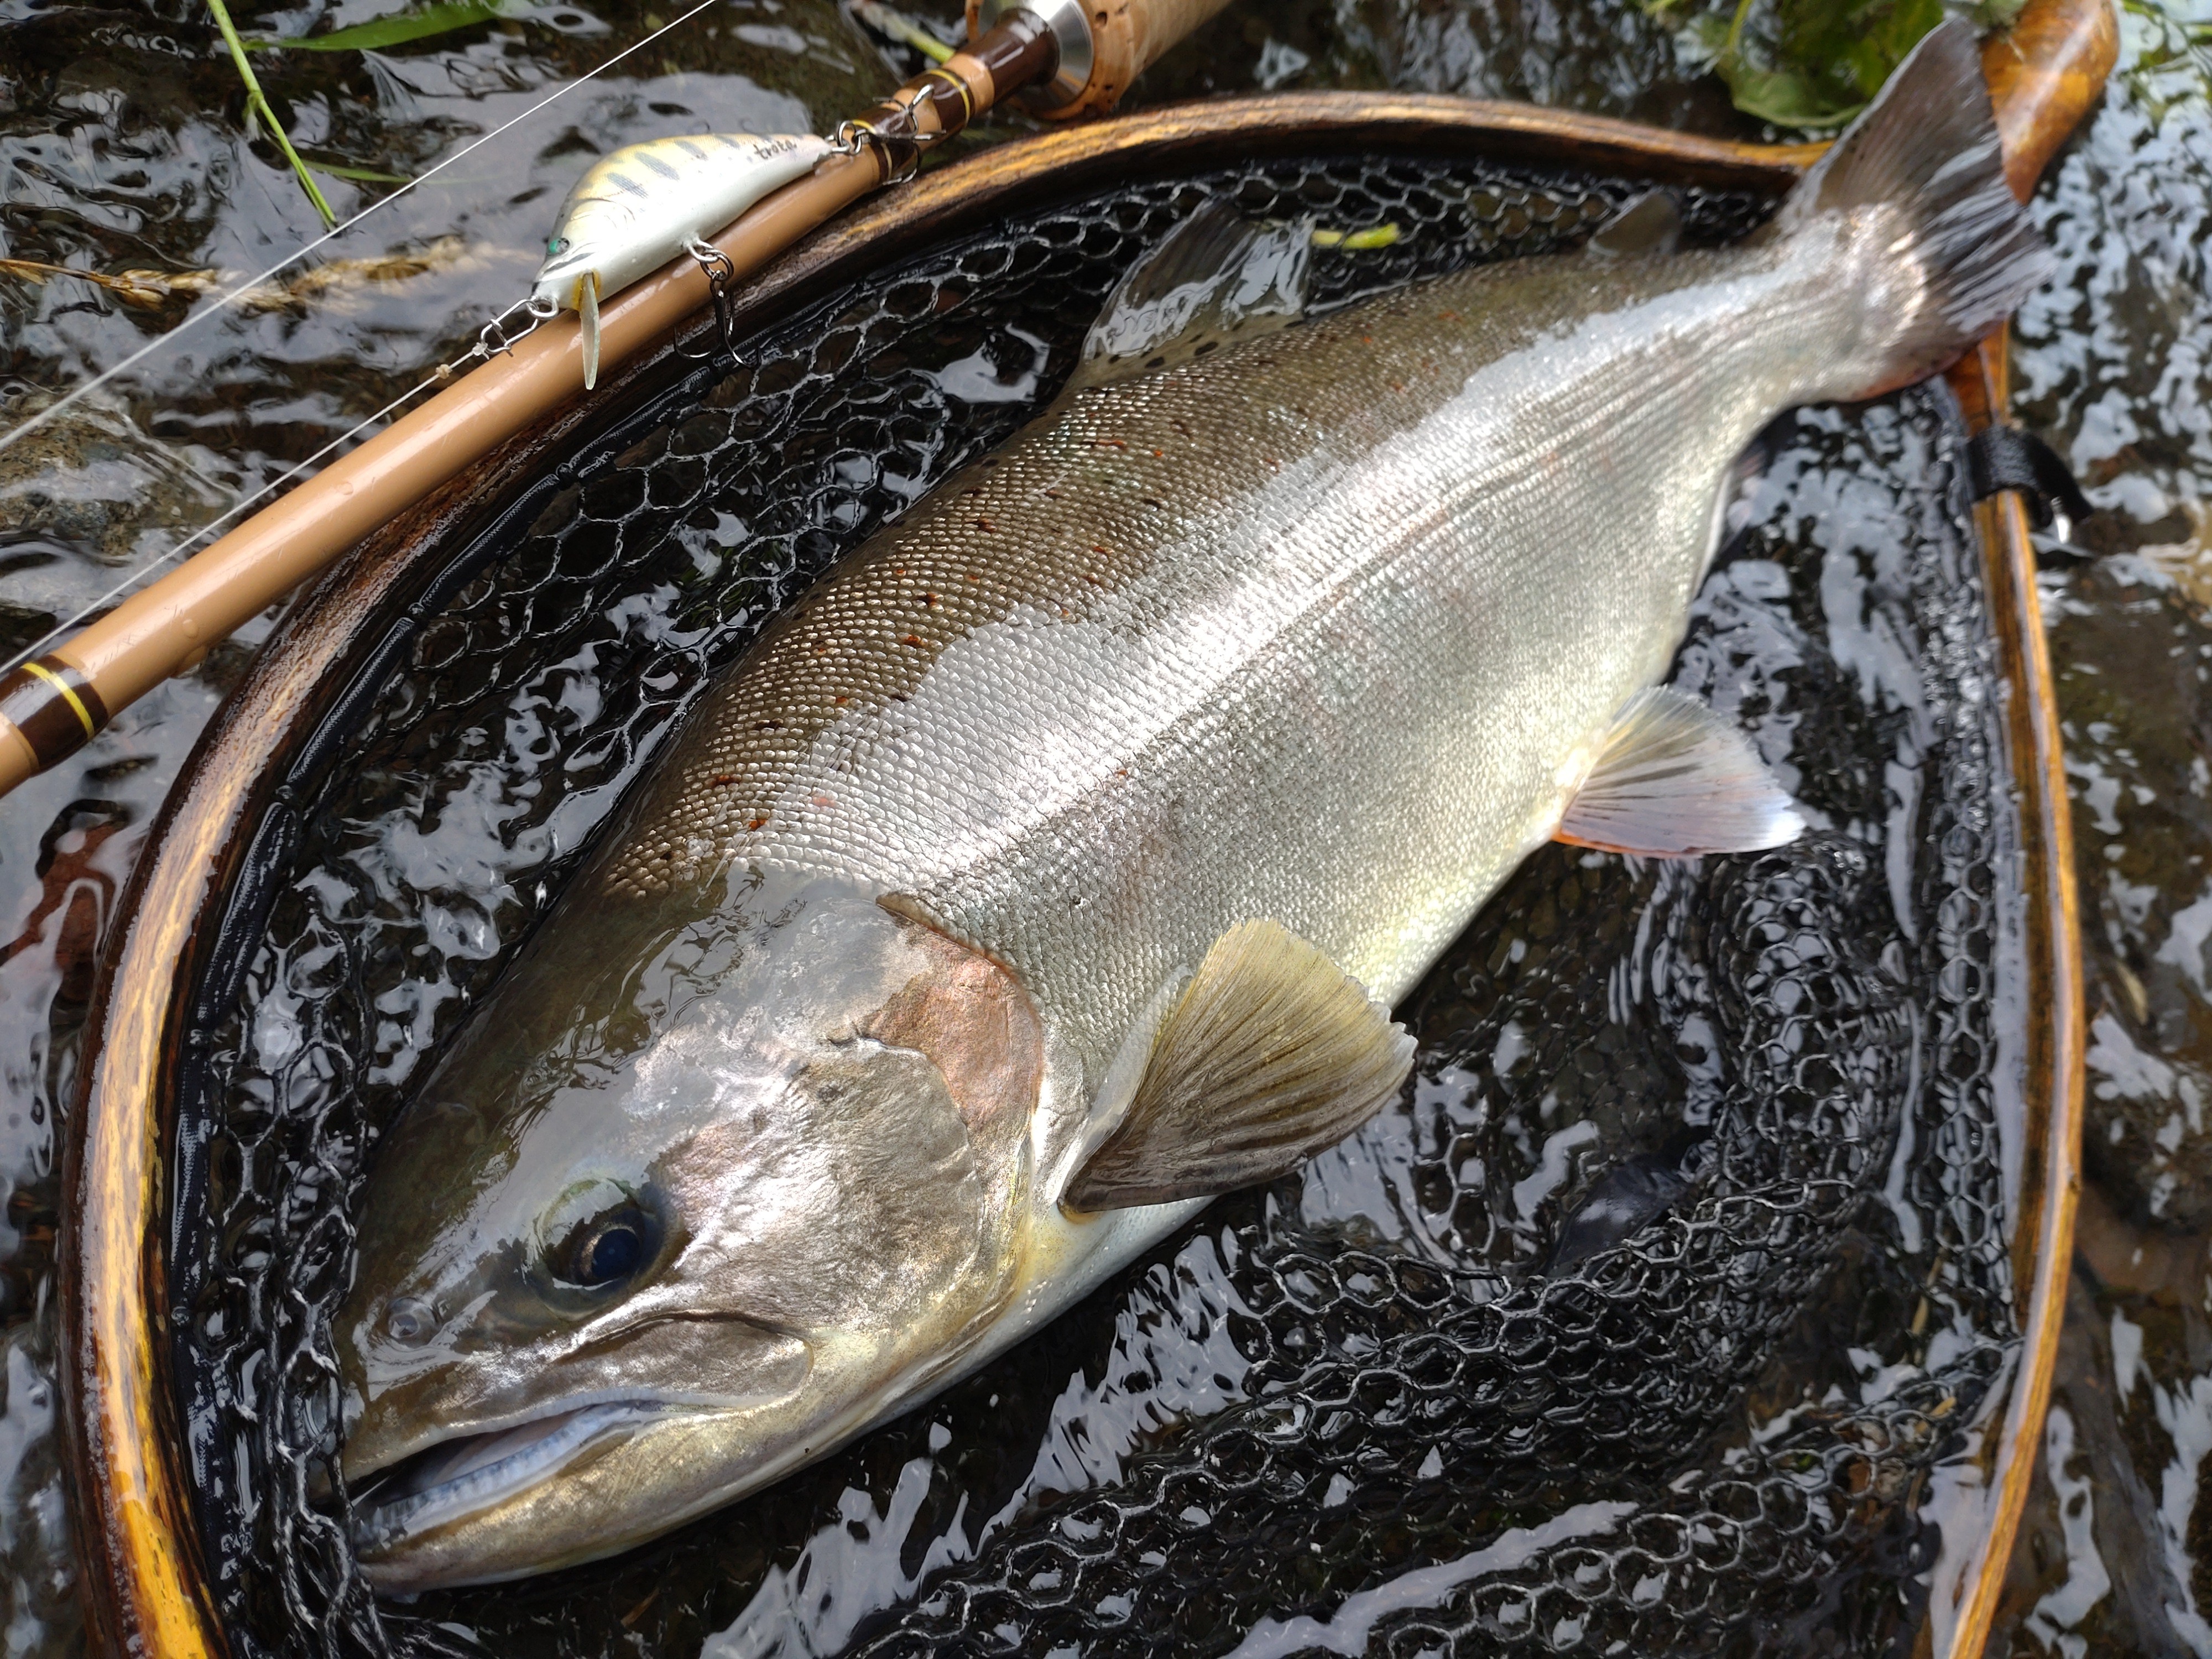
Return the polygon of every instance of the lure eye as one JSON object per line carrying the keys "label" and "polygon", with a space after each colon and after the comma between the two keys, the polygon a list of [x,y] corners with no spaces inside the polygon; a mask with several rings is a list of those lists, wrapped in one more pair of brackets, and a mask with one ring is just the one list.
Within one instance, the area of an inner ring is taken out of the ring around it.
{"label": "lure eye", "polygon": [[659,1254],[660,1234],[657,1219],[635,1200],[619,1204],[578,1224],[556,1253],[553,1265],[557,1276],[569,1285],[596,1290],[627,1281],[647,1266]]}
{"label": "lure eye", "polygon": [[568,239],[562,237],[556,237],[549,240],[546,245],[546,251],[549,257],[556,256],[567,250],[570,244]]}

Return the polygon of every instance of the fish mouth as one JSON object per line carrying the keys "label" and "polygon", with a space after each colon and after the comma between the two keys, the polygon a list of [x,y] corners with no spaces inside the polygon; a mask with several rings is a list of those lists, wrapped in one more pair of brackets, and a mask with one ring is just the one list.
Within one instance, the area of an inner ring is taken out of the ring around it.
{"label": "fish mouth", "polygon": [[629,1439],[647,1424],[665,1420],[676,1408],[665,1400],[638,1398],[595,1401],[489,1431],[444,1438],[379,1471],[353,1497],[352,1534],[356,1551],[368,1562],[414,1536],[488,1510],[539,1484],[586,1452],[602,1449],[611,1441]]}

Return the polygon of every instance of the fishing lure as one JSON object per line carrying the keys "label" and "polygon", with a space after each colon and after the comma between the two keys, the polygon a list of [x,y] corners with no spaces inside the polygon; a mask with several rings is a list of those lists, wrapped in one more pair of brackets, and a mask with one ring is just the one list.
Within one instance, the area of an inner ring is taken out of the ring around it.
{"label": "fishing lure", "polygon": [[772,191],[805,175],[836,147],[817,137],[708,134],[671,137],[624,147],[597,162],[580,178],[564,203],[532,291],[532,309],[544,315],[565,308],[578,311],[581,325],[585,386],[594,387],[599,362],[599,313],[601,302],[723,228]]}

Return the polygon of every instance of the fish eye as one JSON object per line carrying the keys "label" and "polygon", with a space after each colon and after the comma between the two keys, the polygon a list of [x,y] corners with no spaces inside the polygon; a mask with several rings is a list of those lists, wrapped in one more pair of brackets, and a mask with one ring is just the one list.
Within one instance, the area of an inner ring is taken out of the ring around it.
{"label": "fish eye", "polygon": [[634,1200],[622,1202],[577,1224],[556,1254],[552,1265],[558,1278],[573,1285],[595,1290],[629,1280],[647,1266],[659,1254],[659,1227],[655,1217]]}
{"label": "fish eye", "polygon": [[434,1333],[436,1323],[434,1312],[429,1304],[416,1298],[402,1297],[392,1300],[386,1312],[385,1324],[386,1334],[394,1340],[406,1346],[416,1346],[426,1340]]}

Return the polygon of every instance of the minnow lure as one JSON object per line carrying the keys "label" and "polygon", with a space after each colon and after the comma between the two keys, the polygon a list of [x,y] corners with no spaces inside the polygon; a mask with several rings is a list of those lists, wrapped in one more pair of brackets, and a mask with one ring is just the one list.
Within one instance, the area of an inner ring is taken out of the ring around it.
{"label": "minnow lure", "polygon": [[625,147],[599,161],[580,178],[564,203],[532,295],[533,311],[576,309],[581,321],[585,386],[594,387],[599,367],[599,303],[726,226],[771,191],[809,173],[835,146],[815,136],[708,135],[676,137]]}

